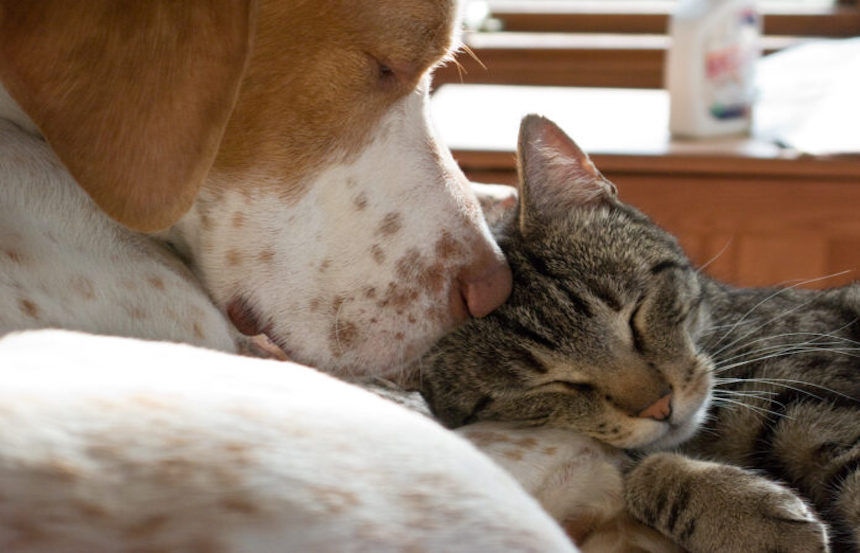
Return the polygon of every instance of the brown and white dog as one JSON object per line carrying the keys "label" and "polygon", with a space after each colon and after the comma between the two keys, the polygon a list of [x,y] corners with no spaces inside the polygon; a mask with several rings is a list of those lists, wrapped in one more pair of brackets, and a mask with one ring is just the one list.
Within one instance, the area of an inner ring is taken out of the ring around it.
{"label": "brown and white dog", "polygon": [[[337,375],[395,375],[444,331],[466,317],[486,314],[506,299],[511,276],[462,174],[431,132],[427,113],[428,73],[453,47],[456,8],[454,0],[152,0],[140,1],[3,0],[0,6],[0,337],[0,459],[0,550],[12,553],[237,552],[573,552],[573,545],[523,488],[469,443],[418,415],[299,364],[238,357],[242,334],[266,334],[295,360]],[[559,519],[575,515],[586,490],[619,489],[610,460],[599,455],[584,473],[580,462],[590,446],[553,430],[541,442],[512,430],[510,441],[474,442],[509,465],[522,458],[528,486]],[[611,515],[619,508],[617,495],[601,509]]]}
{"label": "brown and white dog", "polygon": [[[450,1],[313,1],[239,0],[117,2],[109,0],[82,3],[44,0],[1,4],[0,77],[6,90],[0,110],[4,120],[3,270],[0,330],[53,327],[198,344],[229,351],[234,348],[224,313],[246,334],[265,333],[295,360],[338,373],[389,373],[422,352],[433,339],[467,315],[482,316],[502,302],[510,291],[510,273],[483,220],[465,178],[432,134],[426,109],[430,69],[451,52],[456,4]],[[176,280],[179,258],[197,277],[191,287]],[[38,214],[23,207],[39,200]],[[73,178],[90,198],[72,186]]]}

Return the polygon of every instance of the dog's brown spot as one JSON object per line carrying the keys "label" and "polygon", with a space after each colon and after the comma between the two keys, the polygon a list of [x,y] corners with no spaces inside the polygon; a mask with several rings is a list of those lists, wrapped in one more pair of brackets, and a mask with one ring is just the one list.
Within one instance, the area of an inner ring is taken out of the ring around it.
{"label": "dog's brown spot", "polygon": [[373,244],[370,249],[373,260],[378,264],[383,264],[386,258],[384,252],[381,247],[377,244]]}
{"label": "dog's brown spot", "polygon": [[444,274],[445,268],[441,263],[436,263],[423,269],[418,276],[418,284],[424,289],[436,294],[442,291],[445,283],[445,278]]}
{"label": "dog's brown spot", "polygon": [[199,218],[201,229],[206,231],[211,230],[212,226],[212,222],[210,216],[206,214],[201,214]]}
{"label": "dog's brown spot", "polygon": [[457,257],[464,257],[466,250],[461,242],[453,238],[449,232],[445,230],[440,238],[436,242],[434,246],[434,250],[437,257],[443,260],[446,260]]}
{"label": "dog's brown spot", "polygon": [[421,290],[436,294],[440,293],[443,289],[446,281],[445,272],[445,266],[438,262],[428,265],[425,261],[425,259],[417,249],[411,249],[399,259],[396,264],[396,273],[400,281],[412,283]]}
{"label": "dog's brown spot", "polygon": [[243,227],[245,223],[245,214],[238,211],[233,214],[231,221],[232,226],[238,229]]}
{"label": "dog's brown spot", "polygon": [[240,252],[236,250],[229,250],[226,254],[226,261],[229,266],[239,266],[242,262],[242,256]]}
{"label": "dog's brown spot", "polygon": [[[125,401],[126,404],[133,405],[148,410],[164,410],[170,408],[170,403],[159,397],[154,395],[142,394],[134,394]],[[99,454],[102,455],[110,455],[104,448]]]}
{"label": "dog's brown spot", "polygon": [[158,290],[165,290],[165,284],[162,278],[154,275],[147,278],[147,282],[154,288]]}
{"label": "dog's brown spot", "polygon": [[16,536],[15,543],[19,546],[26,546],[44,540],[47,536],[46,532],[32,519],[27,517],[19,516],[6,523],[15,532]]}
{"label": "dog's brown spot", "polygon": [[108,511],[102,507],[93,503],[83,501],[79,501],[75,506],[80,514],[87,519],[104,519],[108,517]]}
{"label": "dog's brown spot", "polygon": [[533,437],[524,437],[514,442],[516,446],[522,447],[528,449],[532,449],[539,442]]}
{"label": "dog's brown spot", "polygon": [[443,325],[450,324],[451,320],[451,315],[449,311],[444,308],[440,307],[434,307],[429,310],[426,314],[426,318],[439,324]]}
{"label": "dog's brown spot", "polygon": [[262,262],[267,264],[271,264],[275,256],[275,252],[271,249],[265,249],[258,254],[257,259]]}
{"label": "dog's brown spot", "polygon": [[124,532],[124,536],[129,539],[138,539],[151,536],[166,527],[171,518],[165,514],[158,514],[146,518],[129,526]]}
{"label": "dog's brown spot", "polygon": [[249,449],[249,445],[242,443],[229,443],[224,446],[224,450],[232,454],[243,455],[247,453]]}
{"label": "dog's brown spot", "polygon": [[389,283],[384,295],[377,303],[377,306],[381,308],[391,308],[402,311],[420,296],[417,289],[408,286],[404,286],[393,283]]}
{"label": "dog's brown spot", "polygon": [[404,340],[405,336],[406,335],[402,332],[398,332],[396,333],[395,334],[395,339],[399,341],[400,341]]}
{"label": "dog's brown spot", "polygon": [[355,344],[359,336],[359,331],[357,325],[350,321],[339,321],[337,320],[333,323],[330,337],[334,344],[336,353],[342,353]]}
{"label": "dog's brown spot", "polygon": [[81,475],[81,470],[68,462],[61,459],[54,458],[49,459],[45,467],[46,471],[51,477],[68,482],[77,480]]}
{"label": "dog's brown spot", "polygon": [[504,456],[509,459],[516,461],[522,460],[523,456],[523,452],[519,450],[508,450],[504,452]]}
{"label": "dog's brown spot", "polygon": [[373,299],[376,297],[377,293],[376,288],[372,287],[365,287],[363,293],[364,297],[368,299]]}
{"label": "dog's brown spot", "polygon": [[399,278],[404,281],[409,281],[415,278],[422,265],[423,267],[423,259],[419,250],[412,248],[399,258],[396,264],[396,273]]}
{"label": "dog's brown spot", "polygon": [[349,177],[346,181],[346,186],[349,188],[354,188],[357,184],[357,180],[353,177]]}
{"label": "dog's brown spot", "polygon": [[319,273],[323,273],[329,268],[331,264],[331,260],[329,259],[324,259],[321,263],[319,267]]}
{"label": "dog's brown spot", "polygon": [[416,322],[416,317],[410,314],[408,317],[408,322],[411,324],[415,324]]}
{"label": "dog's brown spot", "polygon": [[195,337],[201,340],[205,340],[205,335],[199,323],[195,321],[192,326],[193,334],[194,332]]}
{"label": "dog's brown spot", "polygon": [[497,432],[481,430],[477,431],[466,432],[466,436],[468,440],[481,447],[484,447],[498,443],[510,443],[511,441],[507,435]]}
{"label": "dog's brown spot", "polygon": [[132,307],[127,309],[129,315],[132,319],[137,320],[144,320],[148,318],[147,314],[142,308],[138,307]]}
{"label": "dog's brown spot", "polygon": [[159,477],[168,485],[172,485],[178,482],[192,477],[197,470],[197,466],[192,462],[187,459],[179,457],[160,459],[157,463],[157,469]]}
{"label": "dog's brown spot", "polygon": [[548,456],[552,456],[556,454],[558,448],[554,446],[548,446],[543,449],[543,454],[547,455]]}
{"label": "dog's brown spot", "polygon": [[330,513],[338,513],[343,511],[348,508],[358,506],[360,502],[359,498],[353,493],[334,487],[312,486],[310,490],[316,503],[324,507]]}
{"label": "dog's brown spot", "polygon": [[18,251],[14,250],[3,250],[4,256],[8,259],[13,263],[18,264],[22,264],[24,260],[24,255]]}
{"label": "dog's brown spot", "polygon": [[257,513],[259,509],[255,504],[246,498],[238,496],[225,498],[221,503],[221,506],[227,511],[239,514],[249,515]]}
{"label": "dog's brown spot", "polygon": [[401,215],[397,212],[390,212],[384,216],[377,229],[377,233],[383,236],[390,236],[398,232],[402,226]]}
{"label": "dog's brown spot", "polygon": [[310,300],[309,305],[309,309],[311,312],[315,312],[319,311],[321,302],[322,301],[318,298],[314,298]]}
{"label": "dog's brown spot", "polygon": [[366,193],[362,192],[353,198],[353,204],[358,211],[362,211],[367,208],[368,203],[368,199]]}
{"label": "dog's brown spot", "polygon": [[40,311],[39,306],[34,302],[28,299],[19,299],[19,309],[30,318],[38,320],[39,319]]}
{"label": "dog's brown spot", "polygon": [[70,290],[88,300],[91,300],[95,298],[95,288],[93,282],[88,278],[84,276],[77,276],[72,278],[69,284]]}

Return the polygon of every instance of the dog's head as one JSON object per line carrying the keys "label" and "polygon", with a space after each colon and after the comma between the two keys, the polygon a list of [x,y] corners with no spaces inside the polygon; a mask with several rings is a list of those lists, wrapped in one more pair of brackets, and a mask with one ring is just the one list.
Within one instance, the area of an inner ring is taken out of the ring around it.
{"label": "dog's head", "polygon": [[0,77],[84,189],[107,214],[132,229],[159,234],[177,244],[215,301],[244,333],[265,333],[297,360],[335,371],[378,372],[401,367],[459,319],[488,313],[504,300],[510,290],[510,273],[481,216],[479,207],[447,150],[437,143],[426,117],[429,71],[451,51],[456,17],[455,0],[341,0],[337,1],[215,0],[134,2],[45,0],[37,3],[0,2]]}

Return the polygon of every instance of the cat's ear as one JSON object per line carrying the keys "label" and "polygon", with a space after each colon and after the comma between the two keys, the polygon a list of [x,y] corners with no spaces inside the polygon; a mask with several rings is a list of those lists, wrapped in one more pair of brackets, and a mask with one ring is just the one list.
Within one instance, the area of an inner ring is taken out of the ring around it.
{"label": "cat's ear", "polygon": [[616,187],[600,173],[585,153],[554,123],[544,117],[532,114],[525,117],[521,123],[518,145],[518,158],[521,226],[529,218],[549,219],[567,214],[571,209],[598,205],[613,202],[617,195]]}

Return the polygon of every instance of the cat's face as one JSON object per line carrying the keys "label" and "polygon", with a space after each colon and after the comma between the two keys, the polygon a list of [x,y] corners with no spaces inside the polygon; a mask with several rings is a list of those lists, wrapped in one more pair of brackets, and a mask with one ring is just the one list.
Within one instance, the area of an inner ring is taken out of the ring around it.
{"label": "cat's face", "polygon": [[673,238],[650,222],[644,215],[616,200],[614,186],[604,179],[578,147],[548,120],[532,116],[524,120],[520,138],[521,196],[520,206],[499,229],[499,239],[514,272],[514,291],[508,302],[486,318],[473,320],[441,340],[422,361],[420,388],[437,417],[450,427],[482,420],[511,420],[572,429],[621,448],[669,447],[689,437],[704,417],[711,383],[711,361],[696,349],[696,340],[707,324],[708,316],[695,271]]}

